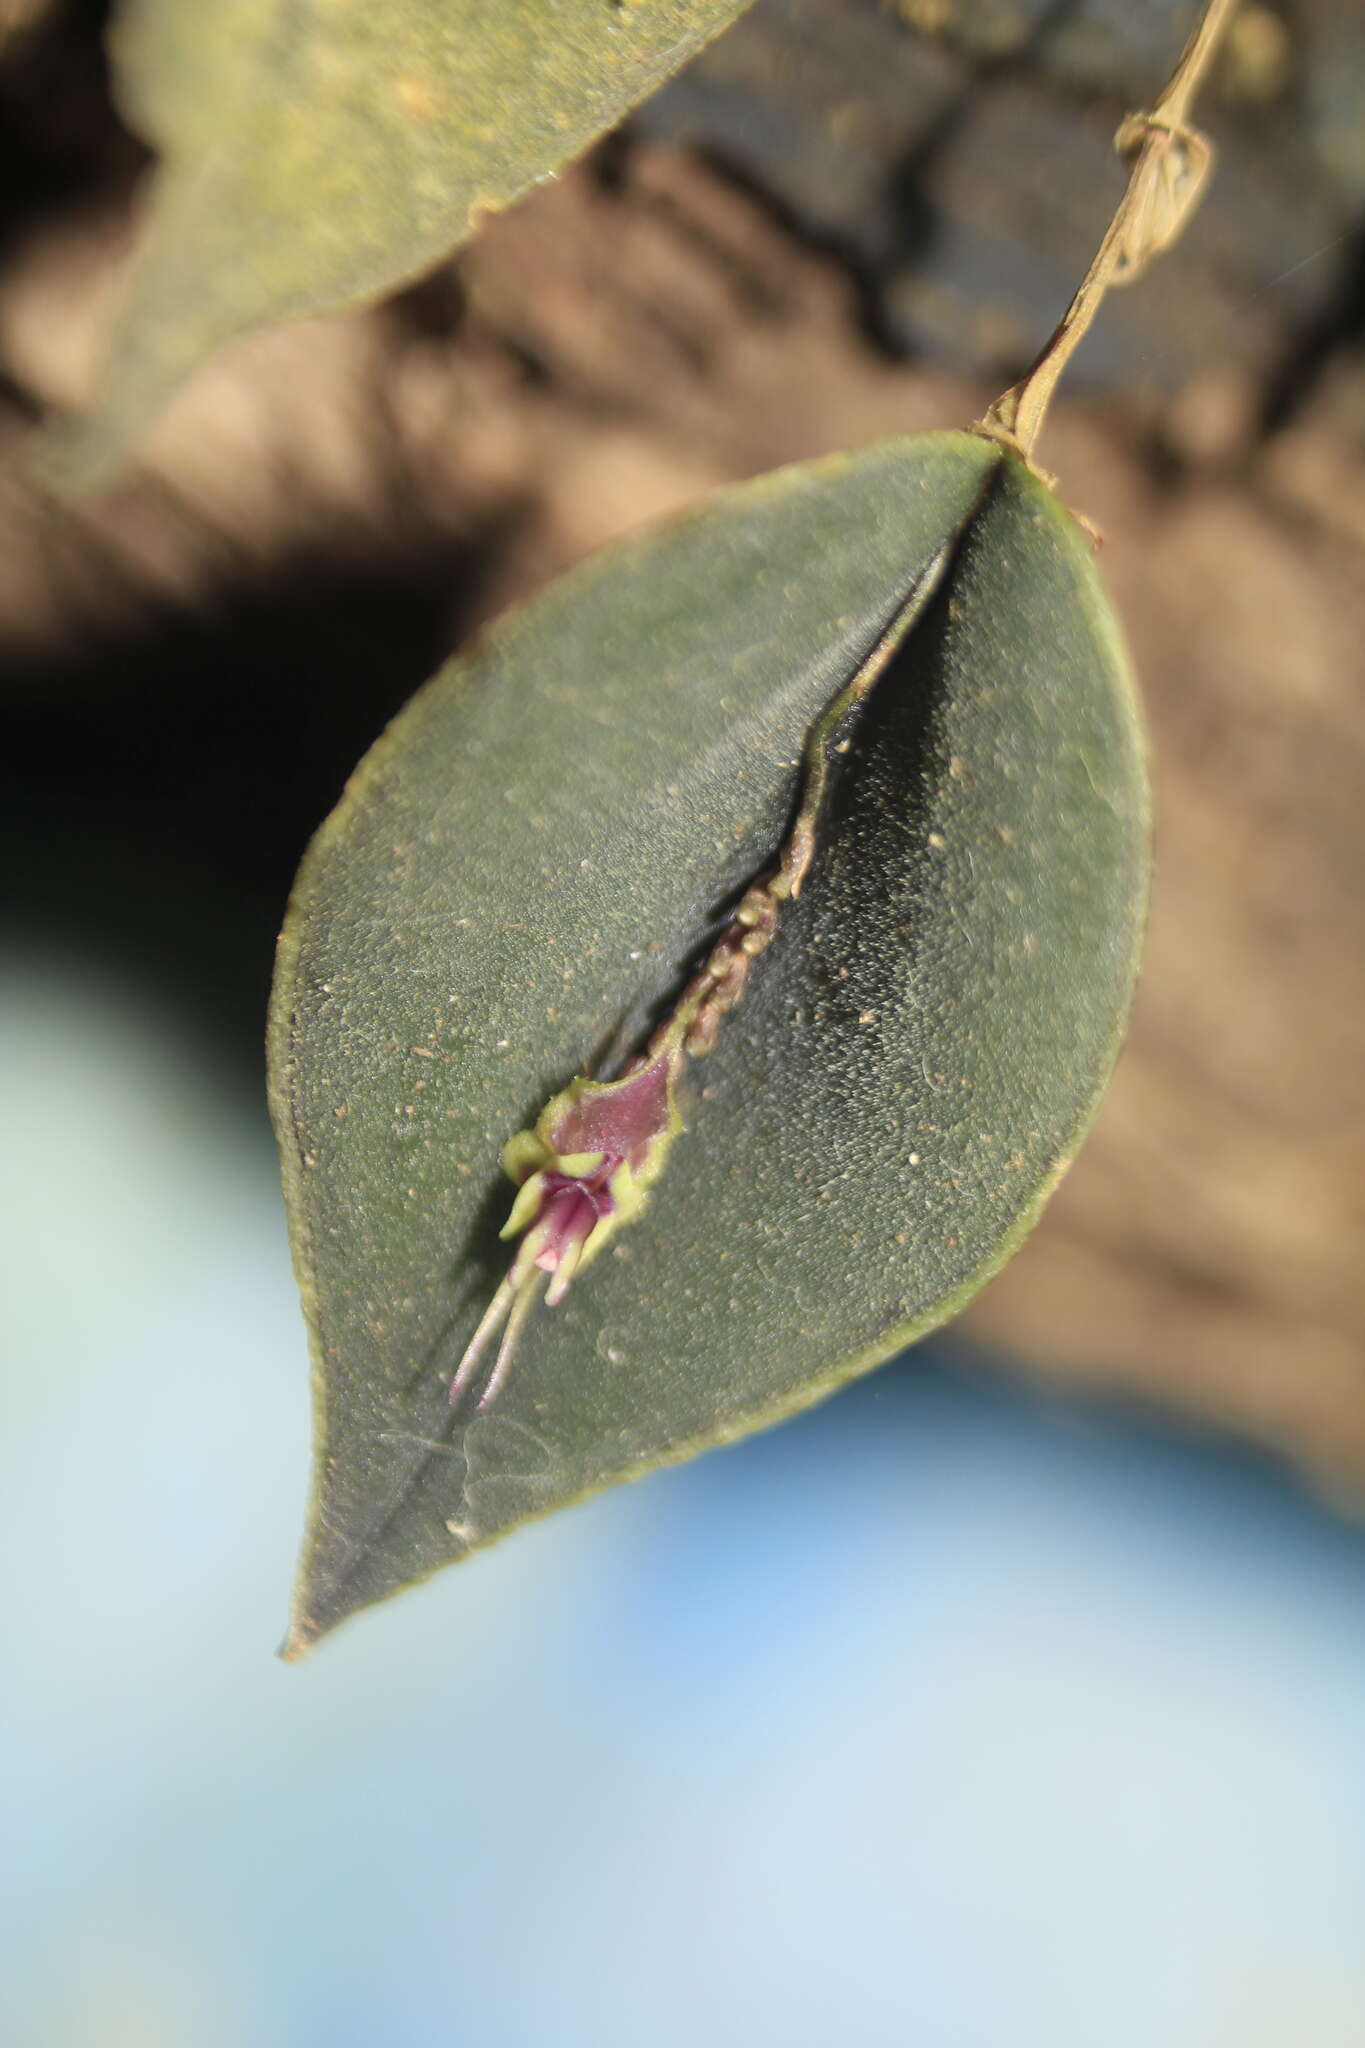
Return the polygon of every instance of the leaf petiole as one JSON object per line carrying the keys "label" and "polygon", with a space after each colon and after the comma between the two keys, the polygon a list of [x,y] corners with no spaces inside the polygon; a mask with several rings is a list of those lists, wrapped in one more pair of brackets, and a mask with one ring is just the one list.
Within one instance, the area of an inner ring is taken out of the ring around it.
{"label": "leaf petiole", "polygon": [[1074,352],[1089,330],[1109,288],[1134,281],[1153,259],[1174,244],[1197,208],[1215,160],[1211,143],[1189,123],[1189,111],[1239,0],[1209,0],[1157,104],[1149,112],[1129,114],[1115,134],[1114,147],[1129,169],[1129,182],[1095,256],[1063,317],[1026,374],[994,401],[972,430],[1004,444],[1051,484],[1033,465],[1033,452],[1056,388]]}

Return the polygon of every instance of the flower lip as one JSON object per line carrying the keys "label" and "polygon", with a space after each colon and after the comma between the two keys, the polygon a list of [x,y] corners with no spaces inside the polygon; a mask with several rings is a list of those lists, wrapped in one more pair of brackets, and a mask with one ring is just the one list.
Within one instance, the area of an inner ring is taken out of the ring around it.
{"label": "flower lip", "polygon": [[672,1052],[663,1052],[617,1083],[588,1085],[566,1091],[569,1099],[545,1135],[554,1152],[561,1156],[597,1152],[614,1157],[617,1163],[631,1158],[672,1130],[674,1117],[671,1092],[674,1062]]}

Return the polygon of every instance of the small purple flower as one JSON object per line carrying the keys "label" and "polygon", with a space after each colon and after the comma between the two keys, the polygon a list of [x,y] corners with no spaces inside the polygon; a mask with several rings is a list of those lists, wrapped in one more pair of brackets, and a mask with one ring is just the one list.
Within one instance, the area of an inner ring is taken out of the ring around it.
{"label": "small purple flower", "polygon": [[558,1304],[576,1273],[598,1255],[615,1230],[641,1213],[648,1190],[662,1170],[670,1143],[682,1128],[673,1093],[683,1051],[674,1036],[621,1079],[607,1084],[579,1077],[549,1102],[532,1130],[520,1132],[503,1148],[503,1167],[520,1188],[501,1236],[523,1237],[516,1258],[475,1331],[452,1382],[450,1399],[456,1403],[469,1385],[485,1347],[505,1319],[506,1325],[494,1369],[479,1406],[486,1409],[498,1390],[543,1277],[548,1274],[547,1304]]}

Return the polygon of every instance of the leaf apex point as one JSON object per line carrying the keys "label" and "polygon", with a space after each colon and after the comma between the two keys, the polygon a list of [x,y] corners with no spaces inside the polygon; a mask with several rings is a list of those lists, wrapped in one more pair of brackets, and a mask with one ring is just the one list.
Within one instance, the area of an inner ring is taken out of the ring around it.
{"label": "leaf apex point", "polygon": [[291,1624],[276,1653],[281,1662],[299,1663],[315,1645],[323,1632],[316,1624],[309,1621],[298,1621]]}

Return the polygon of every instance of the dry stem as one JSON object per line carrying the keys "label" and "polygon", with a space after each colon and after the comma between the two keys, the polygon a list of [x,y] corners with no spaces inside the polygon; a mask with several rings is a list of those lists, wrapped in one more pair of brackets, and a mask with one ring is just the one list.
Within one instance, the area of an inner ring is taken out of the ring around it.
{"label": "dry stem", "polygon": [[1115,146],[1130,171],[1128,186],[1097,252],[1066,313],[1029,371],[994,402],[974,429],[1004,443],[1033,467],[1032,453],[1056,387],[1072,355],[1092,323],[1108,289],[1135,280],[1151,260],[1173,244],[1195,212],[1213,165],[1214,152],[1207,138],[1189,124],[1188,114],[1238,0],[1209,0],[1170,80],[1151,112],[1128,115],[1116,133]]}

